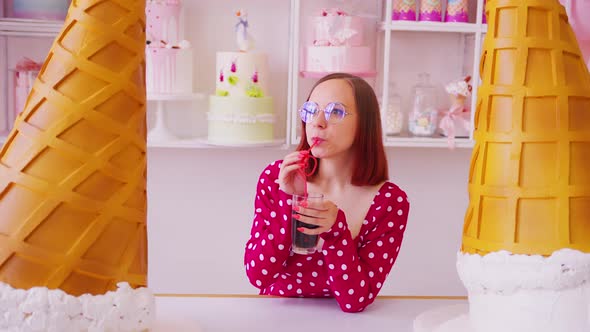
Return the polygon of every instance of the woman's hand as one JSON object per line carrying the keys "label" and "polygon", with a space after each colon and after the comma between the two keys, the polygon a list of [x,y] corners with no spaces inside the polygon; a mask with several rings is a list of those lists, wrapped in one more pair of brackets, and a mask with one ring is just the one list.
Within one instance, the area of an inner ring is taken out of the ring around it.
{"label": "woman's hand", "polygon": [[328,231],[335,223],[339,209],[334,203],[328,200],[324,200],[323,202],[317,202],[307,201],[307,207],[300,206],[296,206],[292,209],[297,213],[292,216],[297,220],[307,224],[317,226],[317,228],[310,229],[304,227],[300,227],[296,230],[305,234],[312,235],[318,235]]}
{"label": "woman's hand", "polygon": [[281,165],[277,181],[281,190],[286,193],[293,195],[293,194],[302,195],[305,191],[306,179],[303,172],[305,166],[302,163],[307,152],[308,151],[296,151],[285,156]]}

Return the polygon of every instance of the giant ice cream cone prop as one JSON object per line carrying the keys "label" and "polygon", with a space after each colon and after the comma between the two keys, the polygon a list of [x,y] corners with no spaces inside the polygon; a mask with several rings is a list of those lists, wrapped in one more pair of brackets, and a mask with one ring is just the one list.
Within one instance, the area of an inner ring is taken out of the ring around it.
{"label": "giant ice cream cone prop", "polygon": [[481,65],[482,83],[479,89],[474,135],[476,142],[472,157],[469,184],[470,201],[465,219],[462,248],[457,263],[459,274],[469,293],[471,323],[477,332],[501,331],[506,332],[590,331],[589,307],[590,301],[590,236],[590,177],[587,170],[590,159],[590,77],[564,9],[557,0],[490,0],[487,4],[488,32],[485,39]]}
{"label": "giant ice cream cone prop", "polygon": [[590,332],[590,176],[587,170],[590,159],[590,78],[564,9],[557,0],[488,0],[486,7],[488,30],[484,42],[480,69],[482,82],[478,92],[474,137],[476,142],[472,156],[469,178],[470,200],[464,223],[462,247],[457,256],[457,271],[468,292],[469,312],[457,317],[457,307],[422,313],[414,322],[414,332]]}
{"label": "giant ice cream cone prop", "polygon": [[145,34],[145,0],[78,0],[72,2],[64,27],[52,46],[25,106],[0,154],[0,280],[16,288],[28,289],[35,286],[61,289],[72,295],[87,293],[100,294],[116,289],[118,282],[125,281],[134,286],[146,285],[147,267],[146,218],[146,150],[144,60]]}
{"label": "giant ice cream cone prop", "polygon": [[479,88],[474,138],[476,142],[472,157],[469,185],[470,201],[465,220],[462,251],[482,254],[505,249],[513,253],[551,255],[556,249],[569,248],[590,253],[590,177],[587,169],[590,156],[590,78],[565,12],[558,0],[496,0],[488,2],[487,13],[489,25],[482,58],[482,84]]}

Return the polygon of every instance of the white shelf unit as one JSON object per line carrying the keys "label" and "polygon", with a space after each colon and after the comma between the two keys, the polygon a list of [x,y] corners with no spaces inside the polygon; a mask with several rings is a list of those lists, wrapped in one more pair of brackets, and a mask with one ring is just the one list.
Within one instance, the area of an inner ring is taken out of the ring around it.
{"label": "white shelf unit", "polygon": [[64,22],[58,21],[35,20],[29,19],[0,18],[0,35],[4,36],[37,37],[55,37],[61,30]]}
{"label": "white shelf unit", "polygon": [[[392,53],[392,48],[396,46],[392,40],[395,36],[407,36],[414,33],[410,39],[421,40],[416,43],[426,43],[430,40],[444,38],[443,34],[450,34],[457,37],[450,37],[459,41],[464,52],[468,53],[467,59],[463,53],[461,63],[473,63],[467,70],[458,69],[454,77],[448,77],[448,81],[461,78],[463,74],[472,76],[471,83],[473,87],[470,108],[472,125],[475,111],[477,88],[479,81],[479,61],[483,36],[487,30],[487,25],[482,23],[483,0],[469,0],[471,23],[432,22],[410,21],[394,21],[390,19],[393,8],[393,0],[379,0],[376,6],[381,21],[378,25],[377,37],[381,41],[378,45],[376,55],[378,61],[377,70],[378,74],[377,82],[372,82],[376,92],[383,105],[387,105],[389,98],[389,83],[394,74],[391,63],[397,60]],[[293,61],[290,68],[292,75],[288,122],[287,127],[287,136],[291,145],[298,144],[299,140],[299,121],[296,111],[302,101],[301,88],[305,79],[299,76],[300,48],[305,46],[301,44],[301,19],[306,13],[302,13],[302,8],[307,0],[292,0],[292,33],[291,40]],[[400,136],[384,136],[384,145],[388,147],[402,147],[449,148],[447,137],[413,137],[403,132]],[[429,57],[452,56],[446,48],[435,52],[421,52],[415,51],[413,57]],[[472,132],[469,138],[455,138],[455,148],[473,148]],[[385,113],[381,117],[385,122]],[[323,6],[328,1],[321,1]]]}
{"label": "white shelf unit", "polygon": [[[472,61],[472,67],[470,71],[472,88],[471,107],[471,128],[473,123],[476,107],[476,101],[477,91],[480,80],[479,66],[483,33],[487,30],[487,26],[482,23],[483,4],[484,0],[469,0],[470,7],[476,6],[473,14],[475,23],[466,23],[403,21],[391,21],[391,15],[393,8],[393,0],[385,0],[385,8],[383,20],[381,27],[384,32],[382,78],[382,105],[387,105],[389,100],[389,84],[392,72],[390,66],[391,57],[392,43],[392,33],[397,32],[421,32],[429,34],[451,33],[460,34],[460,39],[469,36],[473,36]],[[417,137],[389,137],[385,136],[385,146],[416,147],[449,147],[446,137],[424,139]],[[468,139],[460,138],[455,139],[455,146],[459,148],[472,148],[474,144],[472,130]],[[423,54],[416,54],[416,56],[438,56],[434,52]],[[381,116],[384,122],[385,116]],[[464,43],[463,47],[467,47]]]}
{"label": "white shelf unit", "polygon": [[[265,142],[249,144],[220,145],[208,141],[206,137],[202,137],[186,139],[178,137],[169,130],[163,113],[173,112],[178,111],[173,108],[165,108],[167,104],[178,102],[202,101],[206,99],[206,94],[200,93],[193,93],[191,94],[155,94],[147,96],[147,102],[155,104],[155,122],[154,127],[148,132],[148,148],[173,148],[190,149],[235,148],[286,148],[287,146],[284,139],[277,139],[269,142]],[[3,38],[8,37],[25,37],[46,38],[50,41],[59,34],[64,23],[60,21],[52,21],[21,19],[0,18],[0,44]],[[5,54],[0,59],[0,65],[2,69],[7,67],[6,59],[9,57]],[[6,141],[8,132],[0,134],[0,145]],[[7,96],[9,92],[7,86],[4,86],[2,95]],[[0,109],[6,115],[9,109]],[[2,108],[10,108],[6,102]],[[5,44],[2,48],[7,53],[7,48]]]}
{"label": "white shelf unit", "polygon": [[[290,99],[288,103],[287,128],[286,136],[288,145],[298,145],[299,139],[300,122],[297,110],[303,101],[301,93],[308,93],[312,83],[325,75],[325,73],[311,73],[302,70],[302,55],[304,48],[305,36],[303,36],[302,31],[305,26],[305,19],[309,17],[313,13],[308,12],[312,7],[315,11],[324,8],[332,8],[341,5],[349,5],[355,1],[323,0],[291,0],[291,25],[290,48],[291,52],[290,57],[292,60],[290,63]],[[367,1],[356,1],[356,5],[363,6],[370,6],[373,10],[366,12],[364,16],[370,18],[374,18],[377,23],[380,19],[382,8],[380,0],[371,0]],[[360,73],[350,73],[363,77],[369,81],[376,82],[380,68],[378,62],[376,66],[376,71],[371,71]],[[365,40],[370,44],[376,44],[377,40]]]}
{"label": "white shelf unit", "polygon": [[380,25],[382,30],[399,31],[408,31],[439,32],[445,32],[468,33],[475,33],[480,31],[481,27],[474,23],[433,22],[409,21],[391,21],[389,22],[382,22]]}
{"label": "white shelf unit", "polygon": [[[472,75],[473,96],[476,96],[479,83],[479,61],[481,50],[482,39],[487,30],[487,25],[482,23],[483,0],[469,0],[475,14],[474,23],[460,23],[392,21],[391,16],[394,0],[371,0],[376,2],[374,14],[379,18],[376,35],[380,42],[376,48],[377,76],[369,78],[382,102],[386,106],[389,98],[388,85],[392,78],[391,61],[397,61],[392,55],[392,37],[396,34],[419,33],[435,39],[440,34],[457,34],[463,36],[473,37],[472,55],[474,64],[468,74]],[[298,144],[298,119],[296,111],[300,103],[301,84],[304,80],[310,82],[318,77],[301,77],[300,72],[300,56],[301,38],[300,34],[302,14],[302,2],[308,2],[312,0],[291,0],[291,8],[289,54],[288,95],[285,139],[261,144],[247,145],[251,147],[279,147],[286,148]],[[0,37],[55,37],[62,29],[62,22],[56,21],[30,20],[2,18],[0,22]],[[384,145],[391,147],[448,147],[447,137],[426,138],[406,136],[401,136],[384,136]],[[160,148],[215,148],[220,146],[210,144],[205,138],[179,139],[172,135],[166,139],[161,135],[157,141],[148,136],[148,146]],[[154,101],[162,108],[156,109],[156,114],[163,115],[163,104],[172,101],[199,99],[205,98],[201,93],[187,96],[172,96],[160,95],[148,96],[148,101]],[[471,148],[473,144],[471,132],[470,138],[456,138],[455,143],[457,148]],[[476,98],[471,97],[471,124],[474,118]],[[346,1],[324,0],[320,2],[346,3]],[[433,56],[433,52],[429,54],[417,54],[416,56]],[[6,66],[0,58],[0,66]],[[1,144],[6,138],[0,137]],[[157,123],[164,118],[158,117]],[[3,90],[7,93],[6,85]],[[459,77],[448,77],[454,79]]]}

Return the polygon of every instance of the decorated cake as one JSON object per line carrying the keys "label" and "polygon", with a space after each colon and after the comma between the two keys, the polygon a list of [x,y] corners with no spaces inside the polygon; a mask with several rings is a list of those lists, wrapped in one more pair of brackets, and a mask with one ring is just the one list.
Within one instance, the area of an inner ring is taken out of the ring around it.
{"label": "decorated cake", "polygon": [[246,11],[239,11],[235,14],[239,21],[236,25],[236,40],[239,51],[216,52],[216,88],[215,95],[210,96],[210,107],[208,115],[208,142],[215,144],[227,144],[232,145],[264,143],[272,141],[274,137],[274,124],[275,118],[272,97],[268,96],[270,78],[267,53],[252,51],[253,41],[247,30],[248,26],[247,15]]}
{"label": "decorated cake", "polygon": [[[469,203],[464,222],[462,245],[457,257],[457,271],[468,293],[469,307],[461,314],[453,310],[422,314],[416,320],[416,332],[590,332],[590,178],[587,170],[590,153],[590,77],[565,11],[558,0],[488,0],[486,12],[490,31],[485,37],[482,62],[482,83],[478,93],[474,136],[476,141],[471,160],[469,179]],[[425,331],[426,322],[436,318],[441,323]]]}
{"label": "decorated cake", "polygon": [[73,0],[64,28],[56,38],[33,85],[22,114],[17,119],[0,153],[0,331],[144,331],[151,327],[155,319],[155,298],[147,287],[146,120],[146,98],[144,77],[145,43],[145,0]]}
{"label": "decorated cake", "polygon": [[193,92],[193,51],[190,43],[183,38],[184,21],[181,0],[147,0],[146,9],[146,17],[147,21],[146,30],[147,45],[146,50],[146,81],[148,94],[188,94]]}
{"label": "decorated cake", "polygon": [[311,41],[311,45],[307,45],[304,50],[303,72],[317,73],[344,72],[359,74],[372,73],[375,69],[374,50],[366,44],[367,39],[365,35],[365,31],[370,23],[370,19],[350,15],[344,11],[336,8],[331,9],[323,9],[319,14],[309,18],[309,24],[305,25],[306,33]]}

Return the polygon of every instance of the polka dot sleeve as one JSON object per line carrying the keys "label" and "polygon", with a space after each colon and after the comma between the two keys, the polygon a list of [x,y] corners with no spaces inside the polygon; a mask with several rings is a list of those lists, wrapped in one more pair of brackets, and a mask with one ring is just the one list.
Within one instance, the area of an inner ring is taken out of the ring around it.
{"label": "polka dot sleeve", "polygon": [[258,181],[255,202],[255,212],[249,240],[246,244],[244,260],[247,275],[252,285],[260,289],[264,289],[273,283],[282,271],[289,256],[289,251],[291,240],[291,235],[289,229],[290,222],[288,217],[290,213],[291,196],[281,191],[276,181],[280,167],[280,161],[276,161],[268,166],[261,174]]}
{"label": "polka dot sleeve", "polygon": [[358,242],[352,239],[344,213],[340,210],[337,219],[331,230],[321,235],[325,242],[322,252],[328,268],[330,287],[341,309],[346,312],[359,312],[374,301],[389,273],[398,255],[406,225],[409,209],[409,204],[405,193],[395,185],[387,183],[380,191],[376,197],[364,223],[363,231],[359,235]]}

